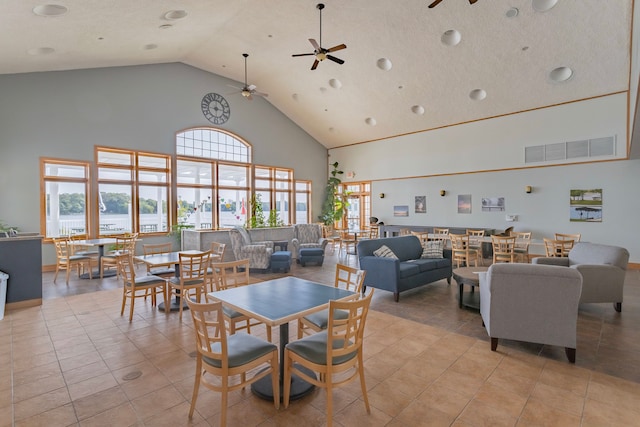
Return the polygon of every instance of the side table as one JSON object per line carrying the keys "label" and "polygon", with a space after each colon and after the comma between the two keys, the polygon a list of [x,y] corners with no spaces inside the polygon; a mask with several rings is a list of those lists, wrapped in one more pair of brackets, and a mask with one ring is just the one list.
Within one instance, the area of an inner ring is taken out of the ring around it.
{"label": "side table", "polygon": [[279,251],[287,251],[288,249],[288,241],[286,240],[275,240],[274,242],[273,240],[274,248],[274,252]]}
{"label": "side table", "polygon": [[[475,287],[479,285],[479,273],[488,271],[488,267],[479,266],[481,267],[462,267],[453,270],[452,275],[459,287],[459,308],[465,307],[479,310],[480,306],[480,297],[479,292],[475,292]],[[464,285],[468,285],[471,291],[464,293]]]}

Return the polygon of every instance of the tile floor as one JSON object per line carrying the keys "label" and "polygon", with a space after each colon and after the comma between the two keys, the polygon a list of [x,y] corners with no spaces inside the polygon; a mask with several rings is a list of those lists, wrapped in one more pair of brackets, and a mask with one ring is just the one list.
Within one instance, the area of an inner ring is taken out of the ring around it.
{"label": "tile floor", "polygon": [[[500,342],[497,352],[492,352],[478,312],[457,308],[457,287],[443,281],[402,294],[397,304],[390,293],[379,291],[375,294],[367,326],[365,346],[367,384],[372,413],[366,413],[357,381],[334,391],[334,426],[405,426],[541,426],[622,426],[637,425],[640,415],[640,271],[628,271],[623,314],[617,314],[609,303],[582,306],[579,314],[577,364],[567,363],[563,349],[515,342]],[[8,312],[0,323],[0,426],[143,426],[219,426],[220,396],[202,387],[193,420],[187,418],[194,377],[193,332],[189,315],[180,324],[176,313],[168,315],[151,308],[149,303],[137,303],[133,323],[120,316],[121,286],[115,278],[52,283],[53,273],[44,273],[44,304],[39,307]],[[326,423],[324,390],[318,390],[284,410],[253,396],[249,390],[231,393],[227,420],[229,426],[320,426]],[[332,284],[337,254],[328,254],[323,267],[293,265],[293,275]],[[278,275],[255,273],[251,277],[258,282]],[[352,255],[339,260],[352,266],[357,262]],[[265,336],[263,327],[257,333]]]}

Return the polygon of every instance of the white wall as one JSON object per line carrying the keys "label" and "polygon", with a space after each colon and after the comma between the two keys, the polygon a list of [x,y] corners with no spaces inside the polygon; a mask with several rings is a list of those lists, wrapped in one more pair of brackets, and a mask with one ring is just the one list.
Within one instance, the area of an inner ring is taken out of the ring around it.
{"label": "white wall", "polygon": [[[212,126],[202,114],[200,104],[202,97],[209,92],[221,93],[231,105],[231,118],[221,128],[234,132],[253,145],[254,163],[295,169],[295,178],[313,181],[313,218],[320,214],[327,176],[326,149],[265,100],[258,97],[249,102],[227,85],[238,83],[183,64],[161,64],[140,66],[9,75],[0,75],[0,220],[26,231],[40,231],[40,182],[39,159],[45,157],[93,161],[95,145],[170,154],[175,154],[175,132],[193,126]],[[45,265],[56,261],[50,248],[44,248]]]}
{"label": "white wall", "polygon": [[[534,238],[552,237],[555,232],[582,233],[583,240],[623,246],[630,250],[632,262],[640,262],[637,214],[640,210],[640,160],[624,160],[626,153],[626,95],[616,95],[607,97],[411,135],[330,150],[330,162],[337,161],[345,172],[355,171],[354,180],[372,180],[372,214],[387,224],[504,228],[514,226],[516,230],[534,232]],[[618,147],[617,160],[577,164],[525,168],[523,147],[528,146],[604,136],[617,135]],[[569,222],[569,190],[603,188],[603,221],[599,223]],[[482,197],[505,197],[506,212],[481,212]],[[472,214],[457,214],[457,198],[459,194],[472,194]],[[414,214],[414,196],[427,195],[427,214]],[[409,205],[410,217],[393,217],[393,205]],[[515,223],[505,222],[505,214],[516,214],[520,219]],[[526,184],[534,187],[531,194],[524,193]],[[445,197],[438,195],[441,189],[448,191]],[[379,193],[385,193],[385,199],[378,198]]]}

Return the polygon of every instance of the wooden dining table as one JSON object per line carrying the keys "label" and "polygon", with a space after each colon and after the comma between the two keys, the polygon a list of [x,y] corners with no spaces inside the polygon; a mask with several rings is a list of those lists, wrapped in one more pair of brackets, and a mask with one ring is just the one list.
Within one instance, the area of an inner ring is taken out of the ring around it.
{"label": "wooden dining table", "polygon": [[[280,338],[279,347],[281,397],[284,375],[284,350],[289,341],[289,322],[327,308],[330,300],[347,300],[355,298],[358,294],[354,292],[334,287],[291,276],[225,290],[208,293],[209,297],[239,312],[266,324],[271,327],[278,326]],[[291,400],[299,399],[311,392],[315,386],[294,375],[292,376],[291,393]],[[267,376],[252,384],[251,389],[258,396],[267,400],[273,400],[273,393],[271,379]],[[313,371],[307,371],[312,375]]]}

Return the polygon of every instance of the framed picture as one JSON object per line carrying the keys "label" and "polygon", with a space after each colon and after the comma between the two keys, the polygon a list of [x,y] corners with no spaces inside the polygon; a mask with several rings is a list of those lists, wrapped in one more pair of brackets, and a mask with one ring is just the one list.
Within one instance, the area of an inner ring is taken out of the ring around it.
{"label": "framed picture", "polygon": [[484,212],[505,211],[505,197],[484,197],[481,199],[482,209],[480,209]]}
{"label": "framed picture", "polygon": [[398,205],[394,206],[394,216],[397,217],[408,217],[409,215],[409,206],[407,205]]}
{"label": "framed picture", "polygon": [[602,222],[603,193],[602,189],[586,189],[584,190],[570,190],[570,222]]}
{"label": "framed picture", "polygon": [[471,214],[472,210],[471,209],[471,196],[472,195],[469,194],[465,195],[458,195],[458,213],[461,214]]}
{"label": "framed picture", "polygon": [[415,213],[426,213],[426,196],[415,196]]}

